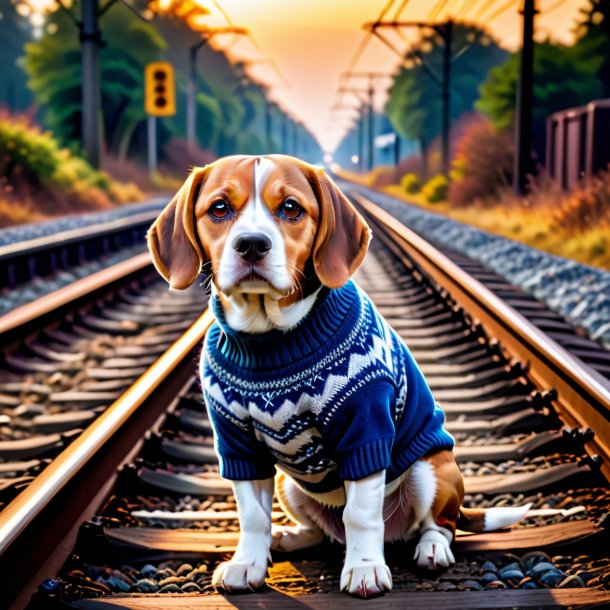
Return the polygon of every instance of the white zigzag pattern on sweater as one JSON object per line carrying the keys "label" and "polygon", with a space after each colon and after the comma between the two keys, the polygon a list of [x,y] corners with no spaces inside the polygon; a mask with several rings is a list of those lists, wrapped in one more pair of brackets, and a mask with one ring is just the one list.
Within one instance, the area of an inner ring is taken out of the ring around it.
{"label": "white zigzag pattern on sweater", "polygon": [[[286,399],[277,409],[265,410],[252,401],[248,401],[247,407],[234,400],[229,404],[218,382],[214,383],[212,375],[205,375],[203,387],[212,407],[220,406],[223,410],[215,409],[223,416],[232,415],[231,419],[236,419],[245,424],[250,418],[265,427],[277,433],[281,437],[285,435],[281,433],[287,423],[294,417],[310,412],[317,416],[322,415],[327,422],[340,403],[335,398],[356,378],[362,376],[366,370],[380,363],[385,366],[389,379],[393,372],[391,345],[392,340],[384,324],[377,328],[384,333],[385,337],[373,336],[368,352],[364,354],[352,353],[349,358],[346,374],[332,374],[327,377],[321,393],[313,395],[303,391],[296,403]],[[268,401],[271,405],[273,397]]]}

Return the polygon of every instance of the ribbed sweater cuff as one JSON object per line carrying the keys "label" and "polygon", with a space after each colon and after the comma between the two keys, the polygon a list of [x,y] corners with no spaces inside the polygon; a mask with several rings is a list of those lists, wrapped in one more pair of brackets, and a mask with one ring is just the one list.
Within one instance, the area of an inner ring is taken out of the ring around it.
{"label": "ribbed sweater cuff", "polygon": [[393,465],[394,469],[397,473],[401,473],[405,471],[416,461],[431,451],[443,449],[452,449],[455,443],[453,437],[442,427],[432,431],[426,431],[415,437],[410,443],[408,449],[397,456]]}
{"label": "ribbed sweater cuff", "polygon": [[220,473],[222,477],[231,480],[259,480],[271,478],[275,476],[275,465],[268,463],[254,463],[222,457],[220,461]]}
{"label": "ribbed sweater cuff", "polygon": [[381,470],[387,469],[390,464],[390,459],[393,437],[381,438],[369,444],[359,447],[348,454],[340,457],[338,461],[339,471],[343,480],[359,480]]}

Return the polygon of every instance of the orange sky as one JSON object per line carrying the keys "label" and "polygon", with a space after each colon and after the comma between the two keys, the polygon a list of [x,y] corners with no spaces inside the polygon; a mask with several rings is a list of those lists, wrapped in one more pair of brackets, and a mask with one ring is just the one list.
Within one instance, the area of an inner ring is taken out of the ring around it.
{"label": "orange sky", "polygon": [[[341,72],[346,70],[364,33],[361,27],[364,22],[375,21],[387,0],[218,0],[234,23],[249,28],[258,44],[260,52],[246,39],[232,43],[230,51],[231,56],[243,58],[261,57],[261,52],[274,59],[291,88],[275,88],[271,95],[297,118],[305,122],[326,150],[332,150],[340,140],[345,130],[348,112],[331,116],[330,110],[334,102]],[[492,33],[511,49],[519,45],[521,16],[517,12],[523,0],[517,0],[501,15],[489,22],[493,12],[507,3],[503,0],[449,0],[437,20],[464,11],[468,5],[467,17],[472,17],[488,5],[477,21],[488,24]],[[566,0],[546,16],[544,11],[556,5],[559,0],[538,0],[537,35],[567,42],[572,40],[572,25],[579,8],[587,5],[589,0]],[[372,38],[354,69],[392,72],[399,59],[381,43]],[[403,19],[426,19],[436,2],[432,0],[409,0],[402,14]],[[269,66],[261,63],[250,67],[251,74],[263,82],[281,84],[281,80]],[[198,0],[202,4],[212,7],[214,23],[221,23],[218,10],[211,4],[212,0]],[[386,18],[391,18],[402,2],[397,0]],[[392,39],[403,49],[406,45],[395,35]],[[376,104],[381,107],[384,97],[381,91]],[[228,41],[219,38],[220,45],[225,45]]]}

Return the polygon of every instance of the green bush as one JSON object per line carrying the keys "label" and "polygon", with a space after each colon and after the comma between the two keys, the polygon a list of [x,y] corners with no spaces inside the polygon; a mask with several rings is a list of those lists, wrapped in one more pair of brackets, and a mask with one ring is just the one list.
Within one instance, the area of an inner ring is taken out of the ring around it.
{"label": "green bush", "polygon": [[427,201],[431,203],[435,203],[445,201],[447,197],[448,186],[448,182],[446,177],[442,175],[437,175],[430,179],[424,186],[422,190],[422,194]]}
{"label": "green bush", "polygon": [[408,194],[413,194],[419,192],[421,189],[421,185],[419,177],[413,173],[406,173],[402,178],[400,183],[402,190]]}
{"label": "green bush", "polygon": [[36,127],[9,116],[0,117],[0,175],[4,176],[10,183],[20,178],[24,179],[33,186],[44,188],[56,188],[64,192],[73,189],[76,184],[83,188],[97,188],[109,195],[111,190],[111,180],[105,173],[94,170],[85,160],[72,154],[69,150],[60,147],[49,132],[43,133]]}

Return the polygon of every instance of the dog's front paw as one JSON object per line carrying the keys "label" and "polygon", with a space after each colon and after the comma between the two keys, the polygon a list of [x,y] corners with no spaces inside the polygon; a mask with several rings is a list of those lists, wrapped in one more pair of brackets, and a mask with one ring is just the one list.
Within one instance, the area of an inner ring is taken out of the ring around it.
{"label": "dog's front paw", "polygon": [[455,563],[455,559],[451,550],[449,540],[442,532],[430,529],[425,531],[422,535],[415,551],[414,559],[419,567],[433,570],[450,566]]}
{"label": "dog's front paw", "polygon": [[220,564],[213,573],[212,583],[216,588],[228,593],[234,593],[249,591],[254,591],[263,586],[267,573],[267,561],[262,562],[257,560],[249,561],[238,560],[240,561],[231,560]]}
{"label": "dog's front paw", "polygon": [[364,599],[380,595],[392,589],[392,579],[390,571],[388,567],[385,563],[373,563],[366,560],[353,564],[347,560],[341,573],[340,586],[341,590]]}

